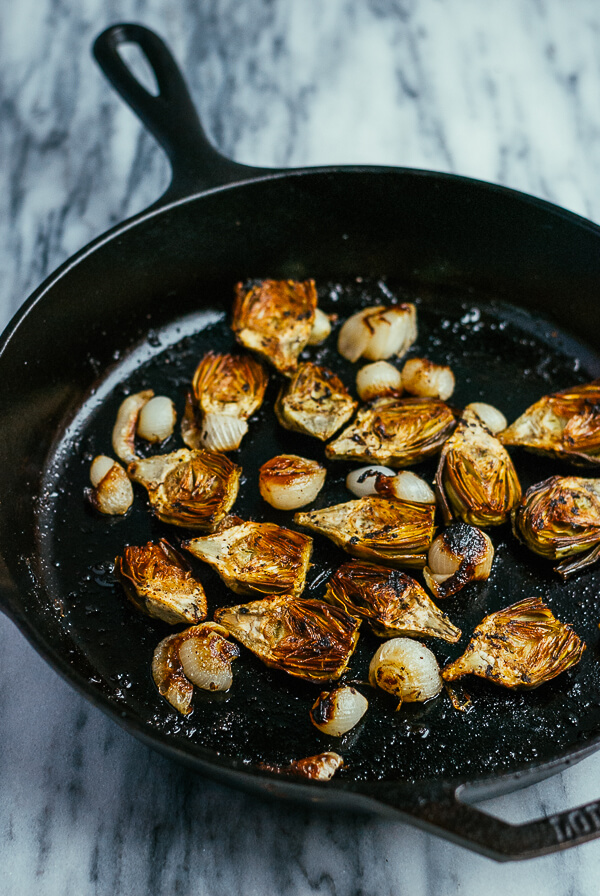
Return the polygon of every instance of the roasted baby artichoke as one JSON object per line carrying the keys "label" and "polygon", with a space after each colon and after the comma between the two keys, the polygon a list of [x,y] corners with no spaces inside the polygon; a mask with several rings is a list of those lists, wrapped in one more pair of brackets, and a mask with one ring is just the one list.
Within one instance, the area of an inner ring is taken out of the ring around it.
{"label": "roasted baby artichoke", "polygon": [[237,522],[212,535],[194,539],[182,545],[195,556],[213,566],[228,587],[240,594],[278,595],[285,594],[298,596],[304,590],[306,574],[312,550],[312,539],[304,534],[270,523],[246,522]]}
{"label": "roasted baby artichoke", "polygon": [[237,355],[212,352],[206,354],[197,367],[192,382],[191,398],[187,406],[182,427],[184,442],[191,448],[205,447],[215,451],[230,451],[238,448],[248,428],[247,419],[261,406],[268,381],[268,377],[262,364],[249,355]]}
{"label": "roasted baby artichoke", "polygon": [[594,466],[600,464],[600,379],[589,383],[577,386],[545,396],[531,406],[513,423],[497,436],[504,445],[520,446],[537,453],[558,457],[580,466]]}
{"label": "roasted baby artichoke", "polygon": [[[600,479],[592,479],[570,476],[564,477],[554,476],[530,487],[513,515],[513,528],[517,537],[535,553],[549,559],[563,561],[554,568],[564,578],[596,561],[600,553]],[[565,562],[572,557],[578,558],[570,562]]]}
{"label": "roasted baby artichoke", "polygon": [[149,543],[143,546],[127,546],[122,555],[116,558],[115,571],[122,583],[127,596],[137,609],[142,612],[170,623],[197,623],[206,617],[207,607],[206,596],[201,583],[194,579],[184,558],[165,540],[161,539],[157,544]]}
{"label": "roasted baby artichoke", "polygon": [[329,582],[324,599],[331,603],[341,606],[350,614],[367,620],[374,633],[383,639],[404,635],[435,637],[452,643],[460,640],[461,632],[433,602],[419,583],[406,574],[397,570],[358,561],[350,561],[339,568]]}
{"label": "roasted baby artichoke", "polygon": [[439,399],[384,397],[374,401],[367,407],[359,410],[355,420],[332,442],[326,448],[326,456],[330,459],[371,462],[390,466],[396,468],[408,466],[438,452],[456,424],[454,414],[446,404]]}
{"label": "roasted baby artichoke", "polygon": [[238,341],[247,348],[260,355],[282,373],[289,376],[296,370],[300,353],[308,343],[314,321],[317,303],[317,294],[314,281],[272,280],[268,279],[248,288],[241,283],[237,284],[233,312],[232,328]]}
{"label": "roasted baby artichoke", "polygon": [[140,483],[147,489],[152,510],[163,522],[203,531],[211,531],[222,521],[235,502],[238,492],[241,468],[233,463],[224,455],[204,449],[193,450],[181,449],[171,453],[137,460],[128,465],[128,474],[133,481]]}
{"label": "roasted baby artichoke", "polygon": [[314,511],[294,514],[294,522],[324,535],[352,555],[364,559],[383,562],[392,566],[423,567],[426,561],[426,556],[434,534],[435,505],[412,502],[400,502],[374,496],[369,496]]}
{"label": "roasted baby artichoke", "polygon": [[194,685],[209,691],[227,691],[232,683],[231,663],[239,654],[239,647],[228,639],[229,634],[226,629],[212,622],[205,622],[181,632],[168,636],[160,642],[154,652],[152,664],[152,673],[154,681],[161,695],[182,714],[187,715],[192,711],[191,703]]}
{"label": "roasted baby artichoke", "polygon": [[484,618],[477,628],[464,654],[441,671],[444,681],[453,681],[469,673],[509,688],[529,689],[537,687],[578,663],[586,646],[571,628],[556,618],[539,597],[523,600]]}
{"label": "roasted baby artichoke", "polygon": [[303,433],[324,441],[330,438],[352,415],[357,405],[340,379],[328,369],[308,361],[300,365],[287,386],[282,388],[275,405],[275,411],[280,424],[286,429]]}
{"label": "roasted baby artichoke", "polygon": [[327,681],[339,678],[345,670],[358,640],[360,621],[340,608],[318,600],[294,598],[283,596],[255,601],[245,605],[221,608],[215,612],[215,619],[268,666],[284,671],[293,676],[312,681]]}
{"label": "roasted baby artichoke", "polygon": [[481,527],[502,525],[521,498],[521,489],[518,477],[510,456],[498,439],[492,434],[474,411],[465,410],[456,428],[443,446],[437,472],[436,481],[446,523],[455,515],[466,523]]}

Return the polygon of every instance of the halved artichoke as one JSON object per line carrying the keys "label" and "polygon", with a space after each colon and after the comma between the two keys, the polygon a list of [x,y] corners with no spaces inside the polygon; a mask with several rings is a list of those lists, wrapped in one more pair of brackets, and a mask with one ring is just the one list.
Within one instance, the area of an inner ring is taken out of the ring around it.
{"label": "halved artichoke", "polygon": [[182,425],[182,433],[185,444],[192,448],[206,447],[216,451],[227,451],[237,449],[248,429],[247,420],[262,404],[268,380],[268,376],[262,364],[249,355],[236,355],[210,351],[201,360],[195,372],[192,382],[192,389]]}
{"label": "halved artichoke", "polygon": [[289,376],[297,369],[298,356],[308,343],[314,321],[317,303],[317,294],[314,281],[272,280],[268,279],[248,288],[241,283],[237,283],[233,311],[232,328],[238,341],[247,348],[256,352],[282,373]]}
{"label": "halved artichoke", "polygon": [[509,454],[498,439],[492,434],[474,411],[466,409],[456,428],[443,446],[436,476],[436,482],[446,524],[456,515],[466,523],[481,527],[501,525],[506,522],[512,510],[518,503],[521,497],[521,488],[517,474]]}
{"label": "halved artichoke", "polygon": [[531,406],[513,423],[497,436],[504,445],[520,446],[537,453],[558,457],[580,466],[594,466],[600,464],[600,379],[545,396]]}
{"label": "halved artichoke", "polygon": [[456,424],[452,410],[442,400],[423,398],[400,398],[387,396],[376,400],[367,407],[360,410],[355,419],[335,440],[327,445],[325,454],[330,459],[372,462],[398,468],[410,465],[438,452]]}
{"label": "halved artichoke", "polygon": [[[554,568],[564,579],[596,561],[600,555],[600,480],[570,476],[564,477],[554,476],[530,487],[513,514],[513,529],[517,537],[536,554],[550,559],[563,561]],[[564,562],[571,557],[579,557],[571,562]]]}
{"label": "halved artichoke", "polygon": [[350,561],[339,568],[328,583],[324,599],[336,605],[340,605],[350,614],[367,620],[374,633],[379,637],[388,638],[405,635],[434,637],[453,643],[460,639],[461,632],[428,596],[420,584],[408,575],[398,570],[358,561]]}
{"label": "halved artichoke", "polygon": [[367,560],[381,561],[392,566],[424,567],[427,553],[433,537],[435,508],[432,504],[393,501],[376,496],[369,496],[314,511],[295,514],[294,522],[324,535],[352,555]]}
{"label": "halved artichoke", "polygon": [[444,681],[453,681],[469,673],[509,688],[532,689],[560,674],[577,663],[585,650],[585,644],[571,628],[557,619],[539,597],[526,599],[486,617],[475,630],[464,654],[441,670]]}
{"label": "halved artichoke", "polygon": [[331,437],[352,415],[357,405],[340,379],[327,368],[310,362],[300,364],[287,386],[282,388],[275,405],[275,412],[280,423],[286,429],[303,433],[325,441]]}
{"label": "halved artichoke", "polygon": [[231,662],[240,655],[236,644],[228,640],[229,634],[225,628],[213,622],[205,622],[178,633],[168,636],[160,642],[154,652],[152,664],[152,673],[154,681],[161,695],[182,714],[187,715],[192,711],[191,703],[194,685],[209,691],[224,691],[229,689],[232,681]]}
{"label": "halved artichoke", "polygon": [[185,622],[196,623],[204,619],[207,612],[207,600],[202,584],[193,577],[186,561],[164,538],[157,543],[149,543],[143,546],[126,546],[123,554],[115,559],[115,571],[122,583],[127,596],[137,609],[146,614],[173,624]]}
{"label": "halved artichoke", "polygon": [[212,535],[194,539],[182,545],[194,555],[213,566],[228,587],[240,594],[278,595],[283,594],[298,596],[304,589],[306,575],[312,551],[312,539],[304,534],[270,523],[246,522],[237,522]]}
{"label": "halved artichoke", "polygon": [[132,480],[141,484],[147,489],[152,510],[162,521],[176,525],[203,531],[211,531],[222,521],[233,505],[238,493],[241,468],[230,461],[225,455],[204,449],[193,450],[181,449],[171,453],[137,460],[128,465],[128,474]]}
{"label": "halved artichoke", "polygon": [[218,609],[215,613],[215,620],[222,625],[240,642],[270,667],[284,671],[293,676],[312,681],[326,681],[339,678],[346,669],[358,641],[360,621],[340,608],[318,600],[293,598],[289,596],[282,596],[252,602],[244,605]]}

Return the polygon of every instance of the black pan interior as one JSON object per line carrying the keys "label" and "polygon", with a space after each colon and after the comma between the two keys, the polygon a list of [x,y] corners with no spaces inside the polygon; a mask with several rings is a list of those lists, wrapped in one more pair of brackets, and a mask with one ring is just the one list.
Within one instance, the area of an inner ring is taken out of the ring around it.
{"label": "black pan interior", "polygon": [[[194,755],[231,757],[236,765],[285,764],[296,758],[335,748],[346,760],[340,778],[418,780],[435,776],[472,778],[512,770],[533,761],[542,762],[600,732],[600,680],[597,597],[600,572],[591,569],[564,586],[548,565],[516,544],[507,526],[492,531],[497,556],[490,581],[471,585],[442,606],[465,634],[457,646],[434,640],[429,643],[441,664],[462,652],[475,625],[488,613],[528,596],[540,595],[589,645],[580,666],[534,692],[514,693],[477,680],[467,682],[474,706],[468,714],[457,713],[444,695],[426,704],[395,709],[395,700],[365,685],[369,660],[380,642],[365,629],[344,680],[356,683],[369,700],[369,710],[358,727],[340,740],[323,736],[309,723],[308,710],[322,688],[268,669],[245,650],[235,665],[234,685],[228,695],[206,695],[196,689],[193,714],[184,719],[159,696],[150,676],[151,652],[172,627],[140,615],[126,600],[112,573],[112,561],[125,544],[141,544],[164,536],[176,545],[190,533],[158,522],[149,512],[143,489],[137,490],[134,508],[124,520],[98,516],[83,498],[91,459],[98,453],[110,453],[110,434],[118,406],[126,393],[148,387],[173,398],[181,414],[187,386],[200,357],[209,349],[234,349],[227,311],[234,285],[214,295],[214,306],[147,334],[146,339],[102,373],[57,445],[47,467],[39,513],[40,552],[44,574],[60,604],[60,612],[75,644],[88,659],[98,685],[151,728]],[[357,277],[339,282],[319,282],[319,306],[342,317],[365,305],[410,300],[418,305],[419,338],[410,353],[452,365],[458,383],[452,401],[458,408],[473,400],[485,400],[501,408],[510,420],[543,394],[599,375],[600,359],[587,353],[587,366],[581,365],[582,348],[547,320],[485,295],[466,295],[464,290]],[[245,518],[291,524],[292,514],[276,512],[261,500],[256,484],[259,465],[279,452],[292,452],[323,461],[322,443],[284,430],[276,422],[272,408],[280,380],[273,373],[266,399],[239,451],[231,455],[245,470],[235,513]],[[322,596],[328,576],[348,557],[318,535],[305,596]],[[226,589],[212,570],[191,558],[192,565],[209,598],[209,615],[219,606],[244,602]],[[357,366],[345,362],[335,350],[335,331],[324,347],[308,349],[303,356],[329,365],[352,390]],[[328,482],[313,506],[320,507],[350,499],[344,484],[349,464],[328,462]],[[557,463],[515,451],[515,459],[524,487],[563,469]],[[415,468],[431,481],[435,470],[435,460]],[[182,444],[177,431],[160,451],[174,450]]]}

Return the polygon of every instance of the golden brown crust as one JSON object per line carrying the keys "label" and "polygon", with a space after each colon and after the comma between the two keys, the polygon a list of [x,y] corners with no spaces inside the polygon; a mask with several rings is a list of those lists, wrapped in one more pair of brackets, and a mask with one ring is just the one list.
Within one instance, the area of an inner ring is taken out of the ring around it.
{"label": "golden brown crust", "polygon": [[317,303],[317,294],[314,281],[273,280],[267,279],[249,288],[241,283],[237,283],[233,308],[232,328],[238,341],[247,348],[256,352],[285,375],[291,375],[297,367],[299,354],[307,345],[313,325]]}

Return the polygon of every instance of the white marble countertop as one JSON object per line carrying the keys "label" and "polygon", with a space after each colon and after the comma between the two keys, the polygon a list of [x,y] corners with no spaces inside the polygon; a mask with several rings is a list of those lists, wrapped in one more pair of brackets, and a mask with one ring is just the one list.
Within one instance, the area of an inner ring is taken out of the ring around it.
{"label": "white marble countertop", "polygon": [[[297,2],[210,0],[199,4],[160,0],[81,1],[76,4],[23,0],[0,9],[0,204],[1,319],[4,324],[46,275],[93,237],[154,201],[168,182],[168,167],[159,149],[103,79],[89,52],[94,35],[115,21],[137,21],[159,31],[179,60],[210,137],[225,155],[253,166],[289,166],[347,163],[404,165],[468,175],[524,190],[600,222],[600,7],[592,0],[427,0],[304,0]],[[500,865],[409,826],[370,817],[346,816],[269,803],[204,780],[143,747],[72,690],[37,655],[10,621],[0,617],[0,890],[1,894],[226,894],[459,894],[590,894],[598,891],[600,841],[525,863]],[[516,823],[600,797],[600,754],[539,785],[490,803],[486,808]]]}

